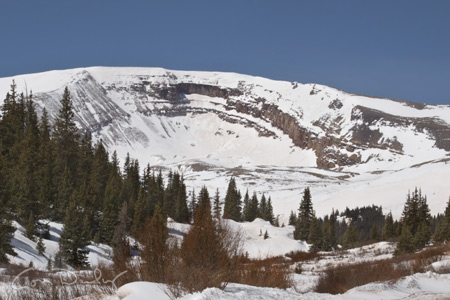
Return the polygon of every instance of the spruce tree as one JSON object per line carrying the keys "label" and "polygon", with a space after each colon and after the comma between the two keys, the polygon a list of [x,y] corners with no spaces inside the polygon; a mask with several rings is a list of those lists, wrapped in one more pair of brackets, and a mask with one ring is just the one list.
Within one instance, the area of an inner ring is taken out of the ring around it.
{"label": "spruce tree", "polygon": [[328,215],[327,214],[324,218],[323,222],[322,231],[322,240],[321,249],[328,251],[332,250],[330,233],[331,229],[330,231],[331,224],[330,219]]}
{"label": "spruce tree", "polygon": [[382,239],[386,241],[395,236],[394,220],[393,219],[391,211],[390,213],[388,213],[385,219],[385,222],[382,231]]}
{"label": "spruce tree", "polygon": [[112,240],[115,228],[117,223],[118,213],[117,209],[120,205],[120,195],[122,180],[120,175],[120,171],[117,164],[119,162],[113,160],[113,163],[105,190],[105,194],[102,212],[101,225],[101,240],[108,244],[110,244]]}
{"label": "spruce tree", "polygon": [[149,203],[145,194],[145,190],[141,189],[140,188],[137,201],[135,205],[135,210],[133,219],[132,232],[135,236],[139,233],[146,220],[148,217]]}
{"label": "spruce tree", "polygon": [[403,223],[402,228],[401,234],[395,251],[395,255],[398,255],[404,253],[410,253],[414,252],[415,248],[414,242],[413,240],[413,236],[409,227],[406,223]]}
{"label": "spruce tree", "polygon": [[251,221],[250,222],[254,221],[259,214],[258,203],[258,199],[256,193],[257,192],[254,192],[250,200],[249,204],[249,208],[248,212],[247,221]]}
{"label": "spruce tree", "polygon": [[319,251],[322,245],[322,229],[318,220],[314,217],[311,221],[310,226],[308,238],[308,243],[312,245],[310,251],[314,252]]}
{"label": "spruce tree", "polygon": [[114,234],[111,243],[113,250],[113,260],[116,265],[119,265],[123,263],[123,267],[125,267],[126,258],[130,255],[129,250],[129,246],[127,237],[128,233],[128,225],[130,220],[128,216],[128,210],[126,201],[124,201],[118,216],[117,224],[114,229]]}
{"label": "spruce tree", "polygon": [[291,212],[289,218],[288,225],[290,225],[295,226],[297,222],[297,215],[294,213],[295,212],[291,210]]}
{"label": "spruce tree", "polygon": [[379,241],[380,237],[379,231],[378,227],[376,223],[374,223],[371,228],[370,235],[370,240],[374,241],[376,241],[374,242]]}
{"label": "spruce tree", "polygon": [[36,223],[33,212],[32,210],[29,215],[28,222],[27,220],[25,231],[25,236],[34,241],[34,236],[37,230],[36,227]]}
{"label": "spruce tree", "polygon": [[309,235],[309,231],[312,220],[315,216],[312,203],[310,190],[308,186],[304,191],[302,200],[300,204],[297,223],[295,229],[294,234],[294,238],[298,240],[307,240]]}
{"label": "spruce tree", "polygon": [[56,196],[54,207],[52,214],[55,220],[62,220],[66,209],[70,200],[70,197],[74,189],[75,180],[78,178],[76,173],[77,169],[78,155],[78,142],[79,138],[78,133],[78,128],[76,127],[72,101],[68,88],[66,86],[61,103],[61,107],[56,119],[53,139],[55,146],[55,180],[58,187],[58,192]]}
{"label": "spruce tree", "polygon": [[256,216],[264,220],[269,221],[266,219],[267,215],[267,201],[265,195],[263,194],[259,203],[258,210],[257,208],[258,215]]}
{"label": "spruce tree", "polygon": [[217,187],[213,202],[213,214],[216,219],[219,220],[221,215],[221,206],[219,190]]}
{"label": "spruce tree", "polygon": [[74,115],[72,99],[68,89],[66,86],[61,103],[61,107],[57,116],[55,124],[54,138],[56,149],[56,169],[59,175],[67,168],[71,176],[75,176],[76,172],[77,161],[78,155],[77,155],[79,135],[78,134],[78,129],[75,122],[75,115]]}
{"label": "spruce tree", "polygon": [[175,199],[175,215],[174,220],[181,223],[188,223],[189,221],[189,211],[187,203],[187,199],[186,186],[185,186],[183,177],[179,174],[175,174],[175,179],[174,184],[177,184],[178,186],[176,190]]}
{"label": "spruce tree", "polygon": [[196,198],[195,189],[192,189],[191,193],[190,194],[190,198],[191,200],[189,202],[190,222],[193,222],[194,217],[196,208],[197,208],[197,202]]}
{"label": "spruce tree", "polygon": [[41,209],[40,208],[38,196],[39,195],[38,176],[38,165],[39,135],[39,131],[37,117],[31,95],[24,101],[26,101],[24,132],[24,137],[17,143],[18,147],[15,151],[18,155],[18,159],[14,166],[12,174],[13,185],[12,186],[12,197],[18,208],[18,221],[26,226],[31,210],[39,218]]}
{"label": "spruce tree", "polygon": [[4,159],[2,149],[2,145],[0,142],[0,205],[2,209],[0,211],[0,263],[7,263],[8,261],[6,254],[17,255],[13,249],[10,242],[13,235],[16,229],[12,224],[13,212],[13,207],[10,199],[7,182],[7,175],[5,174]]}
{"label": "spruce tree", "polygon": [[234,177],[232,177],[229,182],[224,202],[224,209],[223,218],[226,219],[231,219],[238,222],[241,221],[241,196],[239,191],[238,191]]}
{"label": "spruce tree", "polygon": [[40,144],[38,154],[38,170],[37,175],[39,193],[38,194],[38,198],[42,211],[42,218],[50,218],[51,208],[55,201],[56,190],[54,182],[54,153],[53,144],[51,140],[51,132],[47,110],[44,108],[40,124]]}
{"label": "spruce tree", "polygon": [[244,196],[243,202],[242,219],[244,221],[250,221],[250,198],[247,190],[245,195]]}
{"label": "spruce tree", "polygon": [[89,237],[89,228],[87,228],[85,214],[82,207],[78,206],[82,200],[84,193],[83,191],[75,191],[65,214],[64,225],[59,244],[61,253],[67,263],[74,267],[79,268],[86,267],[88,264],[87,259],[87,255],[89,251],[84,248],[90,244]]}
{"label": "spruce tree", "polygon": [[[272,204],[271,198],[270,196],[267,202],[263,217],[264,220],[268,221],[272,224],[275,225],[275,218],[274,216]],[[263,196],[264,198],[264,195]]]}
{"label": "spruce tree", "polygon": [[36,247],[36,249],[40,255],[44,254],[45,250],[45,246],[43,242],[42,236],[39,236],[38,241]]}
{"label": "spruce tree", "polygon": [[352,222],[347,227],[347,229],[344,234],[344,247],[347,248],[351,248],[357,241],[358,243],[358,238],[356,229]]}
{"label": "spruce tree", "polygon": [[[424,247],[426,243],[430,240],[431,236],[431,229],[430,224],[431,220],[430,211],[426,200],[426,196],[422,196],[421,190],[416,188],[412,194],[408,193],[406,202],[403,210],[401,222],[407,227],[413,237],[414,243],[413,243],[416,248],[420,248]],[[405,251],[409,251],[406,248]]]}
{"label": "spruce tree", "polygon": [[450,197],[444,213],[444,218],[441,227],[441,231],[442,233],[439,239],[441,241],[450,241]]}

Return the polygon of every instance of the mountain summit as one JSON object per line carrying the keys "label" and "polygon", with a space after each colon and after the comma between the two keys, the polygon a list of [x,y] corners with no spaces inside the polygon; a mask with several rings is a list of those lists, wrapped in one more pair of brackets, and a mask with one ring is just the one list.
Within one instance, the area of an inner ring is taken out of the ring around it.
{"label": "mountain summit", "polygon": [[165,162],[180,163],[195,160],[227,166],[252,165],[313,166],[323,169],[350,170],[396,169],[444,157],[450,150],[450,107],[421,104],[398,100],[374,98],[352,94],[322,85],[278,81],[232,73],[175,71],[156,68],[115,68],[94,67],[88,68],[46,72],[0,79],[0,94],[6,95],[12,80],[16,81],[19,91],[27,89],[33,92],[38,111],[46,107],[52,120],[57,115],[64,87],[68,87],[73,99],[78,125],[84,130],[89,130],[96,139],[102,139],[109,149],[115,149],[123,156],[127,152],[145,162],[156,164]]}

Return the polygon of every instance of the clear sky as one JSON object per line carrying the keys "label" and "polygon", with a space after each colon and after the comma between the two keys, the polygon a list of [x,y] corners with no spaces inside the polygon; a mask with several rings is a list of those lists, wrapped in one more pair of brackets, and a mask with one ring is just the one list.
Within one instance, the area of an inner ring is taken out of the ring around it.
{"label": "clear sky", "polygon": [[450,104],[450,1],[380,0],[375,1],[349,0],[312,1],[214,0],[145,1],[131,0],[13,0],[0,3],[0,77],[58,69],[93,66],[128,66],[159,67],[181,70],[227,71],[255,75],[282,80],[324,84],[355,93],[437,104]]}

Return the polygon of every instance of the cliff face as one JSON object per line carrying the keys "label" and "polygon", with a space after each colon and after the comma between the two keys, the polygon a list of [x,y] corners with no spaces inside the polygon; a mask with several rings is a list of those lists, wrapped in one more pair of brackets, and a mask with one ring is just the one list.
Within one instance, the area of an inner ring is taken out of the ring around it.
{"label": "cliff face", "polygon": [[[293,146],[281,146],[290,153],[296,148],[313,151],[317,167],[325,169],[340,169],[372,163],[384,163],[383,168],[390,164],[403,162],[410,164],[445,156],[450,150],[450,107],[434,106],[354,95],[324,86],[274,81],[237,74],[171,71],[158,69],[87,68],[83,69],[60,71],[57,79],[44,72],[39,78],[39,82],[55,81],[54,86],[33,85],[36,75],[29,77],[25,76],[16,82],[26,81],[28,86],[32,86],[39,112],[46,106],[52,120],[57,114],[63,87],[68,86],[73,98],[76,117],[79,127],[92,132],[96,138],[101,139],[111,148],[127,145],[134,149],[138,144],[144,148],[172,139],[174,145],[177,141],[174,137],[192,135],[192,139],[200,138],[193,132],[196,122],[205,122],[205,118],[213,116],[222,122],[213,128],[205,123],[200,139],[220,135],[227,138],[208,148],[211,156],[213,151],[223,151],[233,156],[229,146],[237,141],[230,138],[247,137],[252,130],[262,139],[275,147],[287,144],[280,141],[290,140]],[[0,79],[0,93],[5,93],[12,79]],[[429,156],[422,153],[430,149],[433,155]],[[198,141],[192,140],[189,145],[199,145]],[[179,149],[181,153],[187,149]],[[295,160],[295,152],[291,157]]]}

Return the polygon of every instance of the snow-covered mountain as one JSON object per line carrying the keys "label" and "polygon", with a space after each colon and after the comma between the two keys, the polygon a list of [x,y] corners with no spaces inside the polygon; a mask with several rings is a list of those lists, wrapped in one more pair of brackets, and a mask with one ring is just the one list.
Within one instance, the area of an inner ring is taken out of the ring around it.
{"label": "snow-covered mountain", "polygon": [[[450,106],[425,105],[398,100],[376,98],[356,95],[322,85],[278,81],[232,73],[173,71],[157,68],[116,68],[94,67],[17,76],[0,79],[0,95],[6,95],[14,78],[19,91],[32,90],[39,113],[46,106],[52,120],[57,115],[63,91],[67,85],[72,95],[78,126],[92,132],[94,139],[102,139],[110,150],[116,150],[123,159],[128,152],[142,164],[179,167],[192,184],[224,187],[229,176],[234,175],[248,188],[272,194],[275,212],[284,215],[297,207],[301,191],[307,185],[312,186],[318,212],[328,213],[331,207],[341,209],[347,206],[382,204],[398,214],[401,210],[407,190],[419,186],[428,194],[431,208],[436,212],[443,208],[450,192],[444,179],[449,177],[450,129]],[[384,191],[385,186],[390,187],[390,193]]]}

